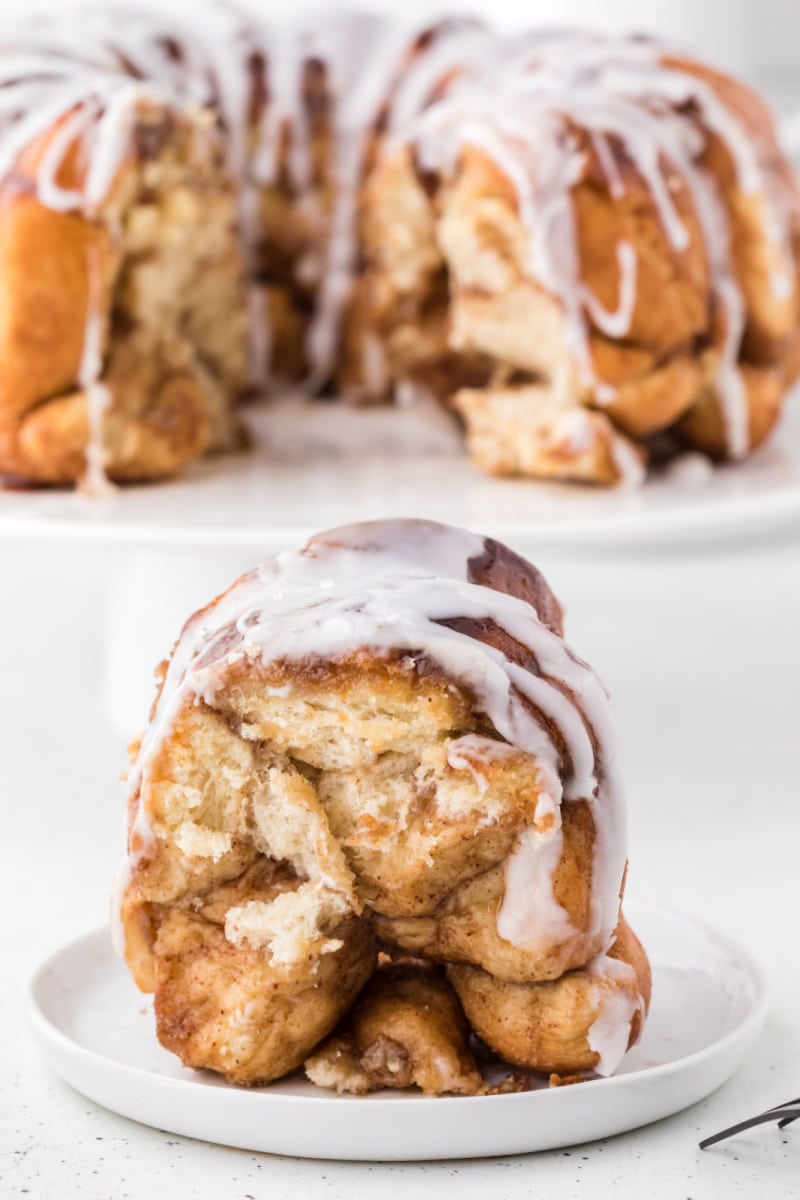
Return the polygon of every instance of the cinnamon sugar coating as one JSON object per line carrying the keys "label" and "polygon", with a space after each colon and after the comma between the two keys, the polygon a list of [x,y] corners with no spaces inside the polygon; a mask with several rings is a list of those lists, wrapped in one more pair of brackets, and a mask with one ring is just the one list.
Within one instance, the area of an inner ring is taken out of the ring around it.
{"label": "cinnamon sugar coating", "polygon": [[657,42],[574,33],[497,36],[476,21],[453,18],[405,32],[383,18],[344,14],[283,25],[212,5],[191,29],[172,18],[128,10],[118,21],[98,9],[87,12],[79,38],[69,26],[22,24],[0,42],[0,471],[34,483],[167,478],[196,457],[239,444],[235,407],[243,393],[296,386],[372,403],[420,391],[445,406],[462,426],[471,460],[488,473],[605,484],[642,481],[655,437],[672,448],[693,447],[720,461],[740,460],[770,436],[800,362],[797,186],[764,102],[746,86]]}
{"label": "cinnamon sugar coating", "polygon": [[[548,1072],[614,1067],[640,1028],[648,997],[641,972],[619,983],[605,952],[627,935],[619,924],[626,860],[624,810],[607,696],[592,672],[562,641],[560,607],[537,570],[496,541],[428,522],[384,521],[337,529],[268,561],[188,621],[163,672],[149,727],[132,749],[128,850],[114,899],[119,946],[140,989],[154,992],[158,1037],[188,1065],[210,1067],[236,1082],[267,1082],[311,1059],[311,1077],[348,1091],[413,1084],[429,1092],[474,1092],[480,1084],[465,1041],[469,1030],[442,971],[446,966],[473,1029],[508,1061]],[[473,1012],[473,995],[488,979],[501,1013],[509,995],[518,997],[521,1022],[531,995],[549,995],[584,971],[595,981],[583,987],[584,1025],[595,1026],[596,1060],[575,1042],[575,1061],[507,1056],[502,1035]],[[379,948],[408,967],[380,971],[351,1013],[354,998],[379,965]]]}
{"label": "cinnamon sugar coating", "polygon": [[580,1071],[599,1070],[606,1075],[600,1043],[593,1040],[593,1027],[602,1017],[604,1008],[621,1008],[626,1014],[628,1035],[622,1047],[622,1053],[638,1041],[650,1000],[651,974],[645,951],[623,918],[609,952],[586,969],[573,969],[552,982],[527,983],[502,981],[473,966],[451,965],[447,973],[475,1032],[508,1063],[543,1074],[573,1074]]}
{"label": "cinnamon sugar coating", "polygon": [[323,1043],[305,1063],[306,1074],[313,1083],[342,1092],[361,1094],[385,1088],[417,1088],[429,1095],[453,1094],[464,1095],[480,1094],[486,1088],[469,1046],[469,1026],[443,971],[428,964],[385,966],[376,971],[346,1019],[345,1027]]}

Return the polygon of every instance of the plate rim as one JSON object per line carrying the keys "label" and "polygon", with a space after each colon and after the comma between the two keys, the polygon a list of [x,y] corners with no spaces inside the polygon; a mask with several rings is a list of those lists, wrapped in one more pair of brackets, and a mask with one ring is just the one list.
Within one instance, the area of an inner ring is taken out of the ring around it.
{"label": "plate rim", "polygon": [[[455,1105],[505,1101],[507,1106],[514,1102],[543,1103],[538,1097],[558,1095],[570,1089],[543,1088],[521,1093],[509,1093],[492,1096],[426,1096],[417,1094],[346,1096],[321,1088],[318,1095],[295,1095],[269,1092],[270,1085],[254,1088],[223,1084],[210,1088],[191,1076],[183,1078],[164,1075],[119,1060],[87,1047],[67,1034],[45,1013],[36,993],[58,960],[78,948],[109,937],[109,927],[104,925],[71,939],[49,954],[35,970],[28,983],[26,1001],[28,1021],[52,1069],[57,1071],[43,1046],[49,1042],[74,1057],[88,1059],[98,1066],[120,1072],[123,1078],[158,1080],[158,1086],[196,1095],[199,1089],[209,1089],[216,1096],[240,1097],[234,1103],[286,1104],[319,1106],[344,1100],[377,1103],[382,1111],[412,1102],[419,1113],[421,1105],[435,1105],[438,1112]],[[673,1060],[633,1072],[596,1078],[588,1081],[607,1092],[630,1084],[630,1080],[658,1081],[701,1065],[710,1058],[724,1053],[727,1046],[758,1032],[767,1015],[769,1007],[769,985],[765,970],[751,952],[734,938],[703,919],[674,907],[633,900],[629,905],[632,924],[637,924],[637,914],[648,913],[684,920],[723,943],[727,952],[735,954],[755,985],[752,1005],[732,1029],[698,1049]],[[559,1101],[549,1100],[551,1106]]]}
{"label": "plate rim", "polygon": [[[710,488],[674,481],[684,500],[634,505],[599,514],[590,502],[570,514],[557,503],[559,490],[569,497],[607,495],[610,489],[553,481],[491,477],[470,464],[466,453],[447,450],[402,454],[407,466],[436,463],[437,476],[450,468],[468,472],[476,483],[516,488],[513,505],[493,512],[493,500],[480,497],[473,506],[466,491],[463,506],[473,527],[493,536],[548,548],[604,554],[745,543],[759,535],[777,537],[800,531],[800,384],[788,395],[778,428],[745,462],[714,466],[714,478],[730,477],[741,481],[741,486]],[[326,523],[327,513],[317,505],[311,517],[301,511],[297,520],[259,516],[253,525],[244,524],[236,507],[217,521],[209,518],[207,485],[213,490],[236,477],[242,465],[252,464],[257,480],[267,479],[271,468],[268,445],[259,435],[248,457],[238,453],[197,462],[174,479],[138,484],[105,501],[62,489],[36,490],[27,504],[25,493],[10,493],[17,498],[5,507],[0,490],[0,541],[66,541],[73,544],[161,549],[277,549],[309,536]],[[355,462],[376,467],[393,459],[390,450],[367,446],[359,455],[340,453],[318,460],[311,455],[304,464],[313,472],[314,463],[337,461],[345,487]],[[276,492],[258,496],[262,512],[287,511],[279,480]],[[386,517],[407,516],[403,501],[397,506],[383,494],[370,505]],[[185,485],[193,492],[170,513],[170,492]],[[249,414],[254,423],[262,422],[268,409],[256,406]],[[537,516],[535,498],[547,495],[544,515]],[[759,465],[773,448],[778,450],[778,462]],[[150,505],[127,504],[127,499],[149,495]],[[648,483],[642,489],[622,493],[647,497]],[[452,516],[431,511],[422,515],[452,520]],[[364,517],[341,514],[338,524]],[[437,509],[435,495],[426,507]]]}
{"label": "plate rim", "polygon": [[[611,552],[630,552],[648,548],[666,551],[699,547],[741,545],[760,534],[774,539],[800,530],[800,482],[774,492],[699,505],[694,503],[672,511],[643,512],[616,517],[582,519],[574,525],[552,521],[472,520],[471,525],[502,540],[526,542],[537,547],[579,551],[600,555]],[[22,514],[3,515],[0,510],[0,541],[64,542],[93,546],[162,550],[175,549],[200,550],[250,549],[271,552],[312,536],[318,530],[305,522],[293,526],[281,521],[250,526],[200,523],[181,527],[163,518],[147,523],[142,518],[120,522]],[[408,515],[394,510],[390,516]]]}

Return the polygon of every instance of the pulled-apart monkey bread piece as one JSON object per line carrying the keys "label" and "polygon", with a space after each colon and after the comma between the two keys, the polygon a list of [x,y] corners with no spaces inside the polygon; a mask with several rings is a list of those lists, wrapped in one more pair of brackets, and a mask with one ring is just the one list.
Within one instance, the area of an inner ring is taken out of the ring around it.
{"label": "pulled-apart monkey bread piece", "polygon": [[[625,808],[608,698],[598,678],[562,639],[561,609],[536,568],[493,540],[429,522],[390,520],[337,529],[264,562],[187,622],[165,667],[149,725],[134,751],[129,783],[129,841],[115,899],[120,947],[140,989],[154,992],[158,1037],[189,1066],[212,1068],[237,1083],[274,1080],[306,1062],[311,1079],[345,1090],[415,1085],[427,1092],[475,1093],[483,1087],[469,1047],[470,1027],[497,1055],[516,1066],[546,1073],[611,1072],[640,1034],[651,987],[646,956],[620,914],[626,862]],[[381,947],[395,962],[378,966]]]}

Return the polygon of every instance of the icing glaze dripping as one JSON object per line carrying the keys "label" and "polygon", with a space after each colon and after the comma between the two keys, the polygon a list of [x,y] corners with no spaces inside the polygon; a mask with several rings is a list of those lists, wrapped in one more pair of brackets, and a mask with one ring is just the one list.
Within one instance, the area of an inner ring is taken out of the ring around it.
{"label": "icing glaze dripping", "polygon": [[88,289],[86,322],[82,354],[78,372],[78,383],[84,393],[87,413],[88,436],[85,454],[85,471],[79,487],[85,492],[97,496],[114,492],[115,488],[108,479],[105,468],[104,425],[106,414],[112,402],[112,392],[101,380],[103,362],[102,351],[104,316],[101,310],[102,287],[97,253],[94,247],[90,247],[87,256]]}
{"label": "icing glaze dripping", "polygon": [[[618,919],[619,897],[626,856],[624,801],[608,698],[599,680],[523,601],[470,581],[470,563],[485,553],[484,538],[429,522],[387,521],[348,527],[315,538],[303,548],[278,555],[247,576],[186,626],[174,650],[155,711],[130,777],[130,796],[136,812],[130,842],[145,854],[153,836],[147,816],[148,769],[183,705],[199,698],[213,707],[228,664],[245,657],[264,663],[302,660],[308,657],[341,658],[366,646],[377,654],[394,652],[422,654],[440,666],[448,678],[466,687],[504,742],[536,757],[540,786],[534,829],[521,837],[507,867],[505,894],[500,919],[504,935],[529,945],[534,924],[566,935],[569,923],[552,895],[552,873],[560,851],[560,803],[583,799],[589,806],[595,826],[590,927],[610,939]],[[538,675],[521,668],[500,651],[448,626],[454,616],[493,621],[531,651],[538,665]],[[559,743],[547,729],[553,726],[559,731]]]}
{"label": "icing glaze dripping", "polygon": [[[142,103],[216,111],[230,172],[236,181],[239,235],[250,286],[250,377],[256,387],[271,382],[271,337],[261,261],[264,238],[264,188],[288,184],[295,207],[309,218],[313,243],[296,272],[315,291],[306,345],[311,388],[327,384],[337,360],[345,316],[361,262],[357,219],[361,184],[375,156],[409,143],[425,169],[454,173],[464,147],[473,146],[494,160],[513,186],[528,245],[527,271],[562,307],[564,343],[585,399],[602,407],[616,394],[595,372],[590,336],[628,337],[636,320],[637,272],[636,254],[625,239],[616,246],[619,282],[616,306],[607,310],[585,284],[577,245],[573,196],[593,155],[614,200],[624,199],[629,169],[645,184],[674,252],[688,251],[698,223],[721,318],[719,337],[709,356],[730,455],[739,458],[749,449],[748,402],[738,365],[747,314],[732,256],[729,214],[703,159],[713,138],[725,147],[741,192],[758,199],[772,255],[769,280],[778,300],[791,297],[795,286],[791,231],[797,207],[790,185],[759,159],[758,141],[700,72],[654,41],[564,33],[497,37],[475,20],[446,20],[411,30],[381,18],[348,14],[275,22],[230,5],[201,6],[189,21],[143,11],[88,9],[79,20],[53,18],[6,31],[0,57],[0,184],[10,176],[21,153],[47,134],[36,172],[37,196],[49,208],[99,216],[128,148]],[[311,64],[321,67],[329,148],[322,166],[314,165],[315,117],[303,88]],[[59,167],[78,143],[87,167],[79,187],[60,186]],[[384,390],[376,355],[365,355],[367,392]]]}
{"label": "icing glaze dripping", "polygon": [[622,338],[629,332],[631,325],[636,298],[636,282],[637,260],[635,249],[629,242],[623,241],[616,245],[616,254],[620,282],[617,308],[612,311],[607,310],[585,284],[580,284],[580,296],[596,327],[610,338]]}
{"label": "icing glaze dripping", "polygon": [[512,944],[533,952],[538,952],[555,943],[567,940],[576,933],[565,910],[557,901],[554,894],[554,876],[563,854],[563,837],[559,823],[555,828],[542,830],[532,827],[522,832],[506,864],[504,897],[498,912],[496,926],[499,935]]}
{"label": "icing glaze dripping", "polygon": [[610,989],[598,982],[592,988],[592,998],[597,1013],[587,1035],[588,1046],[600,1057],[593,1070],[601,1076],[611,1075],[616,1069],[627,1051],[633,1022],[636,1015],[644,1012],[644,1001],[638,990],[635,973],[630,964],[602,953],[591,961],[585,969],[590,976],[604,977],[623,985],[618,988]]}
{"label": "icing glaze dripping", "polygon": [[[449,20],[415,29],[382,18],[352,13],[318,14],[314,21],[273,21],[230,5],[207,4],[198,9],[189,23],[174,17],[125,8],[109,12],[93,8],[82,14],[79,31],[74,23],[51,18],[47,25],[23,27],[0,61],[0,125],[0,177],[11,170],[20,151],[61,119],[65,123],[52,139],[39,170],[39,197],[51,209],[95,211],[107,193],[127,148],[139,101],[147,97],[166,104],[214,108],[223,128],[228,168],[237,182],[237,212],[242,253],[251,283],[251,340],[248,371],[254,387],[267,385],[271,380],[268,314],[258,276],[262,239],[262,189],[279,184],[284,149],[292,197],[318,227],[327,226],[315,255],[319,258],[315,304],[306,341],[312,390],[329,380],[337,356],[343,318],[358,265],[357,209],[359,189],[373,149],[372,136],[384,118],[389,130],[407,123],[458,75],[476,69],[491,36],[477,21]],[[313,179],[312,122],[304,97],[304,75],[311,62],[323,64],[333,143],[327,173],[332,198],[329,213],[323,212]],[[89,162],[88,179],[80,191],[62,191],[53,182],[68,147],[80,138]]]}
{"label": "icing glaze dripping", "polygon": [[504,757],[513,757],[516,753],[515,748],[506,743],[477,734],[469,733],[448,743],[447,748],[447,763],[456,770],[465,770],[472,776],[482,795],[487,791],[488,781],[481,768],[486,768],[492,763]]}
{"label": "icing glaze dripping", "polygon": [[497,47],[492,68],[424,114],[406,135],[424,169],[453,174],[464,148],[471,145],[492,157],[515,189],[519,218],[528,239],[530,276],[561,303],[565,343],[577,363],[580,382],[601,406],[614,396],[595,376],[589,344],[589,322],[608,337],[623,338],[630,330],[636,306],[635,256],[626,242],[617,246],[620,280],[618,308],[607,312],[582,282],[571,192],[584,176],[586,153],[572,131],[585,130],[614,198],[625,195],[625,184],[611,141],[619,145],[648,189],[670,243],[678,253],[687,250],[691,236],[671,193],[670,175],[676,176],[688,193],[705,241],[713,289],[724,313],[725,329],[717,355],[716,388],[731,457],[741,457],[749,447],[746,399],[738,367],[745,310],[731,254],[728,214],[718,196],[715,180],[701,162],[711,134],[724,144],[733,162],[739,188],[747,195],[761,195],[766,212],[765,226],[780,266],[774,273],[776,295],[791,291],[789,212],[779,183],[762,169],[753,138],[708,83],[690,71],[661,63],[666,49],[646,40],[609,40],[590,35],[532,35],[521,50],[518,39]]}
{"label": "icing glaze dripping", "polygon": [[311,368],[308,384],[314,390],[329,378],[334,367],[344,313],[358,266],[358,242],[356,223],[359,190],[369,160],[370,142],[385,110],[389,133],[404,125],[421,111],[438,84],[451,83],[454,76],[476,62],[480,47],[485,47],[487,34],[476,22],[447,21],[431,31],[427,47],[419,45],[420,32],[386,21],[340,14],[334,26],[324,27],[325,48],[321,48],[319,30],[312,46],[330,72],[329,88],[338,99],[333,112],[335,155],[335,191],[325,250],[325,265],[307,340],[307,350]]}

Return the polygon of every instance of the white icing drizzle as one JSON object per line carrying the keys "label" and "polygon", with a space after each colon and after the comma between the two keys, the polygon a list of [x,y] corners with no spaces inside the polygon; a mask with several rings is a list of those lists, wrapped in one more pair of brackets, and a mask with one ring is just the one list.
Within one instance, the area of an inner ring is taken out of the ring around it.
{"label": "white icing drizzle", "polygon": [[263,184],[275,184],[279,176],[283,138],[288,139],[288,175],[296,195],[304,196],[312,184],[312,164],[309,140],[309,127],[303,108],[302,76],[305,57],[301,41],[301,33],[295,24],[284,26],[261,26],[265,56],[269,100],[262,116],[259,141],[252,155],[251,172],[254,179]]}
{"label": "white icing drizzle", "polygon": [[[297,272],[314,283],[314,305],[307,337],[310,387],[327,383],[337,360],[343,321],[359,266],[358,205],[364,176],[377,149],[372,134],[382,132],[384,153],[411,142],[423,167],[448,174],[456,170],[463,146],[472,145],[491,157],[513,185],[528,241],[528,272],[562,307],[565,346],[576,367],[576,380],[595,404],[609,404],[615,391],[596,377],[590,343],[591,329],[615,340],[631,333],[637,300],[637,257],[627,240],[616,246],[619,280],[616,308],[607,310],[582,280],[572,193],[585,174],[591,150],[615,200],[625,197],[624,163],[644,181],[675,253],[687,251],[692,235],[683,214],[693,210],[705,244],[711,284],[723,318],[715,385],[731,457],[741,457],[749,447],[747,400],[738,365],[747,316],[732,257],[728,213],[702,160],[710,137],[720,139],[729,154],[741,192],[758,197],[774,263],[769,275],[777,299],[790,297],[795,286],[791,231],[797,201],[778,171],[761,165],[757,140],[706,80],[664,58],[670,48],[650,41],[565,33],[496,37],[474,20],[447,20],[415,30],[375,16],[340,14],[277,22],[225,5],[207,4],[193,13],[191,22],[145,11],[96,9],[13,28],[0,37],[0,183],[9,179],[23,150],[49,131],[50,139],[36,170],[39,201],[55,210],[99,214],[127,151],[141,103],[216,110],[236,191],[242,251],[252,288],[250,373],[255,386],[270,382],[271,339],[259,270],[263,230],[262,188],[287,180],[296,205],[311,221],[313,246]],[[315,179],[311,140],[316,118],[303,93],[309,64],[321,65],[330,149],[322,180]],[[81,143],[87,170],[79,188],[60,187],[58,170],[75,142]],[[323,212],[322,191],[331,197]]]}
{"label": "white icing drizzle", "polygon": [[116,952],[120,957],[124,957],[126,944],[125,928],[122,916],[122,907],[126,893],[132,878],[132,868],[130,859],[124,858],[120,864],[114,875],[109,900],[109,920],[111,941]]}
{"label": "white icing drizzle", "polygon": [[405,72],[391,100],[388,128],[391,135],[395,135],[427,107],[436,89],[445,84],[449,95],[454,89],[454,84],[471,78],[481,67],[490,45],[490,35],[487,28],[475,21],[452,19],[439,27],[426,49],[418,51],[416,58]]}
{"label": "white icing drizzle", "polygon": [[616,159],[612,151],[606,136],[593,129],[590,134],[590,139],[601,166],[612,198],[616,200],[622,199],[626,193],[625,184]]}
{"label": "white icing drizzle", "polygon": [[520,834],[514,849],[506,864],[506,884],[504,897],[497,916],[496,927],[499,935],[512,944],[535,953],[544,951],[548,946],[569,940],[576,932],[565,909],[557,901],[554,894],[553,880],[563,853],[563,835],[559,824],[553,829],[542,830],[532,827]]}
{"label": "white icing drizzle", "polygon": [[[311,389],[329,379],[337,357],[343,316],[358,263],[357,206],[373,133],[386,111],[387,128],[394,129],[413,119],[442,86],[447,86],[460,74],[477,68],[491,36],[479,23],[468,20],[446,20],[427,30],[425,47],[416,44],[424,31],[373,16],[352,13],[318,14],[313,21],[272,21],[230,5],[206,4],[193,13],[191,22],[147,11],[89,9],[80,16],[21,28],[0,58],[0,180],[12,169],[20,151],[62,118],[67,120],[51,141],[38,172],[38,199],[53,209],[95,211],[106,196],[128,146],[138,103],[147,96],[176,106],[195,105],[216,109],[223,127],[228,166],[237,184],[237,210],[244,263],[252,281],[249,372],[253,386],[270,383],[270,338],[262,290],[256,280],[262,239],[261,188],[279,182],[283,147],[287,147],[287,175],[296,203],[327,229],[319,254],[315,305],[307,340]],[[311,117],[303,97],[304,71],[311,60],[323,64],[333,143],[328,173],[333,198],[331,212],[326,218],[312,189]],[[81,191],[62,191],[53,182],[69,145],[80,137],[90,165]],[[252,106],[259,76],[266,83],[267,99],[260,112]]]}
{"label": "white icing drizzle", "polygon": [[601,1076],[611,1075],[616,1069],[627,1051],[633,1022],[636,1015],[644,1012],[644,1001],[639,991],[635,973],[630,964],[601,953],[583,969],[590,975],[610,980],[611,986],[599,982],[592,987],[591,999],[596,1009],[596,1015],[586,1037],[590,1048],[600,1056],[593,1070]]}
{"label": "white icing drizzle", "polygon": [[83,190],[87,210],[91,213],[96,213],[110,192],[124,152],[122,147],[127,147],[135,125],[137,109],[143,98],[140,85],[131,84],[120,87],[108,104],[102,122],[97,126],[87,175]]}
{"label": "white icing drizzle", "polygon": [[[334,367],[340,332],[340,318],[350,294],[356,266],[357,243],[355,218],[359,185],[365,170],[369,134],[375,127],[387,94],[387,81],[396,77],[408,48],[408,34],[395,30],[392,39],[366,38],[357,50],[369,67],[345,83],[345,68],[352,65],[349,53],[343,62],[327,59],[332,76],[329,86],[340,97],[333,114],[336,189],[327,242],[325,267],[306,344],[311,367],[309,385],[314,391],[325,382]],[[347,39],[335,40],[336,47],[347,45]]]}
{"label": "white icing drizzle", "polygon": [[580,296],[596,327],[610,338],[622,338],[629,332],[636,300],[636,287],[637,257],[633,245],[626,241],[616,244],[616,255],[620,280],[617,307],[614,311],[606,310],[593,292],[584,284],[580,284]]}
{"label": "white icing drizzle", "polygon": [[[54,19],[42,27],[31,23],[0,38],[0,185],[13,171],[21,153],[43,135],[50,134],[48,144],[38,163],[36,178],[37,197],[44,206],[59,211],[79,210],[92,217],[106,197],[128,149],[137,106],[146,102],[162,104],[176,103],[177,95],[161,85],[155,72],[148,72],[147,81],[132,81],[103,40],[113,38],[115,18],[96,12],[86,13],[86,25],[79,21],[80,37]],[[88,168],[78,190],[62,189],[55,180],[71,145],[79,143]],[[150,27],[155,37],[156,17],[149,17]]]}
{"label": "white icing drizzle", "polygon": [[333,24],[317,29],[312,51],[325,62],[329,90],[337,99],[332,115],[335,151],[335,192],[325,255],[325,266],[307,339],[307,348],[311,369],[308,385],[314,390],[328,379],[334,367],[344,313],[358,265],[358,241],[356,224],[359,190],[367,166],[371,136],[377,128],[383,111],[388,107],[387,127],[392,130],[418,114],[438,83],[447,81],[452,73],[475,61],[478,46],[485,42],[486,34],[473,22],[445,22],[432,33],[432,50],[425,52],[415,45],[420,33],[380,19],[338,14]]}
{"label": "white icing drizzle", "polygon": [[82,195],[81,191],[63,189],[55,182],[55,177],[70,146],[81,137],[94,118],[94,113],[83,108],[79,108],[64,119],[62,125],[52,137],[48,146],[41,158],[38,171],[37,182],[38,197],[44,205],[56,211],[68,211],[81,205]]}
{"label": "white icing drizzle", "polygon": [[480,767],[488,767],[499,759],[512,757],[517,753],[514,747],[505,742],[501,742],[478,734],[471,733],[448,742],[446,756],[448,764],[455,770],[467,771],[472,777],[482,796],[488,790],[489,782]]}
{"label": "white icing drizzle", "polygon": [[[377,654],[397,652],[425,656],[440,666],[448,678],[466,687],[504,742],[536,757],[541,787],[532,835],[522,835],[508,865],[501,920],[506,936],[530,945],[539,935],[533,928],[566,934],[568,923],[552,896],[552,873],[560,851],[560,803],[583,799],[589,804],[595,826],[590,929],[610,939],[618,920],[619,896],[626,856],[625,811],[608,698],[599,680],[523,601],[469,581],[469,562],[484,555],[487,543],[476,535],[427,522],[397,520],[367,523],[333,531],[265,562],[187,624],[174,650],[156,708],[130,776],[130,800],[137,807],[132,832],[132,858],[145,851],[153,836],[148,817],[149,768],[184,704],[201,700],[213,706],[228,664],[245,656],[257,662],[298,661],[309,657],[342,658],[365,646]],[[496,649],[439,622],[458,617],[493,621],[535,656],[539,674],[523,669]],[[566,760],[543,718],[556,727],[568,755]],[[465,754],[477,745],[460,745]]]}
{"label": "white icing drizzle", "polygon": [[248,291],[248,378],[255,387],[260,384],[268,386],[272,379],[272,338],[269,308],[269,297],[268,290],[257,282],[249,282]]}
{"label": "white icing drizzle", "polygon": [[85,493],[97,496],[115,491],[105,472],[104,429],[105,415],[112,402],[111,390],[101,382],[102,366],[102,347],[105,316],[101,309],[102,284],[96,248],[90,245],[87,255],[88,286],[87,305],[87,316],[82,354],[78,372],[78,383],[85,395],[88,427],[88,438],[85,453],[85,470],[79,486]]}
{"label": "white icing drizzle", "polygon": [[[262,231],[260,194],[263,166],[260,160],[265,142],[278,144],[278,137],[266,126],[274,108],[270,104],[261,118],[257,140],[253,146],[251,103],[252,97],[251,60],[264,46],[265,34],[257,26],[255,17],[247,19],[233,8],[212,5],[204,15],[201,25],[203,42],[214,84],[214,98],[224,127],[226,153],[229,169],[237,183],[236,200],[240,242],[248,284],[248,379],[253,387],[264,386],[270,379],[271,339],[269,329],[269,312],[263,287],[256,278]],[[271,72],[282,57],[279,53],[269,56],[269,68]],[[280,121],[280,113],[276,104],[273,120]]]}
{"label": "white icing drizzle", "polygon": [[613,391],[601,388],[593,370],[587,318],[608,337],[622,338],[630,331],[636,300],[634,255],[625,242],[616,247],[621,279],[617,311],[608,313],[581,281],[571,192],[585,173],[585,156],[571,131],[578,128],[587,132],[613,197],[624,196],[624,184],[610,138],[616,140],[648,188],[667,236],[677,253],[688,249],[690,237],[670,190],[673,175],[680,179],[692,202],[706,245],[713,289],[725,315],[725,332],[719,355],[716,386],[731,457],[740,457],[748,450],[747,407],[738,366],[745,310],[732,259],[727,213],[719,198],[715,181],[700,163],[711,133],[722,141],[730,155],[741,191],[763,197],[765,227],[780,266],[773,274],[776,296],[791,291],[790,207],[779,181],[761,167],[755,140],[709,84],[688,71],[660,62],[666,48],[645,40],[614,40],[571,33],[533,36],[521,51],[518,41],[498,48],[493,65],[471,83],[427,111],[407,134],[424,168],[450,173],[456,170],[463,147],[472,145],[491,156],[515,188],[519,215],[528,239],[530,276],[559,300],[564,313],[564,341],[577,362],[581,382],[601,405],[613,397]]}

